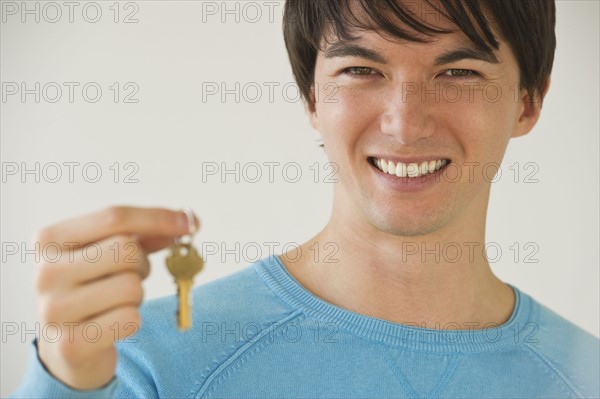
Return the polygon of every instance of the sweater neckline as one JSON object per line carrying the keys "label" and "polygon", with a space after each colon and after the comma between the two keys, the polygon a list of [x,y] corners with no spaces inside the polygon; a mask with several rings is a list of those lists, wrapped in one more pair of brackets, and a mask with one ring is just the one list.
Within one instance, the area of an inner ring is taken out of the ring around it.
{"label": "sweater neckline", "polygon": [[289,273],[279,258],[274,254],[255,263],[254,268],[270,288],[274,292],[284,301],[308,316],[332,323],[341,329],[367,339],[387,346],[427,352],[443,353],[462,352],[479,352],[492,350],[521,343],[532,332],[530,324],[536,322],[530,318],[533,299],[508,282],[515,295],[515,303],[511,316],[503,325],[476,326],[463,330],[452,330],[450,323],[440,329],[427,328],[397,323],[357,313],[330,303],[308,291]]}

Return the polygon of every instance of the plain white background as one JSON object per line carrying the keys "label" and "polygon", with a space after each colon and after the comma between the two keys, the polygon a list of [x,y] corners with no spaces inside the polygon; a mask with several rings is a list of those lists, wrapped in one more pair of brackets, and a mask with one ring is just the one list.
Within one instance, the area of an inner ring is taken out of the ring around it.
{"label": "plain white background", "polygon": [[[1,109],[2,203],[1,319],[2,323],[1,395],[5,396],[16,387],[25,368],[29,344],[36,331],[36,313],[32,281],[34,264],[30,241],[36,230],[60,220],[116,204],[178,208],[190,205],[200,216],[204,225],[195,242],[199,248],[211,242],[221,250],[207,259],[207,266],[195,283],[200,284],[235,272],[268,253],[266,242],[275,242],[275,252],[280,253],[286,244],[303,242],[323,227],[329,217],[333,184],[325,182],[325,157],[315,140],[318,136],[310,127],[294,86],[281,31],[282,2],[227,2],[227,14],[222,2],[180,1],[90,2],[79,2],[69,22],[69,8],[58,1],[58,9],[45,2],[28,2],[29,9],[39,6],[39,23],[34,14],[22,15],[21,4],[2,1],[1,78],[3,84]],[[493,185],[487,228],[487,241],[496,243],[504,252],[492,266],[496,274],[591,333],[599,335],[598,207],[599,177],[599,3],[595,1],[558,1],[557,48],[551,86],[539,123],[528,136],[511,141],[502,167],[503,177]],[[175,293],[175,288],[164,264],[165,251],[151,256],[152,272],[144,285],[146,299]],[[229,169],[239,162],[242,175],[238,184],[234,174],[203,176],[203,169],[224,162]],[[33,94],[9,93],[24,82],[30,90],[40,81],[39,104]],[[238,95],[208,95],[207,88],[234,89],[238,83]],[[272,182],[265,162],[276,162]],[[263,173],[256,183],[250,182],[257,170],[254,161]],[[37,162],[39,173],[22,174],[23,168],[35,170]],[[69,97],[69,84],[73,87],[72,103]],[[75,163],[70,177],[68,163]],[[295,183],[297,165],[301,174]]]}

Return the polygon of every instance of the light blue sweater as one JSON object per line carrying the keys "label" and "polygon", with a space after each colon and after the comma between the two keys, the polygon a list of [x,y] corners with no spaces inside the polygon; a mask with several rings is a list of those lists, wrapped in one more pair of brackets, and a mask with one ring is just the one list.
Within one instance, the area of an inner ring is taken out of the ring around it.
{"label": "light blue sweater", "polygon": [[183,334],[177,330],[174,315],[176,304],[174,296],[149,301],[142,306],[143,325],[134,337],[118,344],[119,362],[115,379],[101,390],[82,392],[69,389],[49,375],[37,358],[34,342],[28,369],[14,397],[97,398],[101,397],[174,398],[563,398],[600,398],[599,376],[600,340],[572,324],[511,285],[516,295],[516,305],[510,320],[498,327],[458,330],[451,326],[439,326],[447,330],[426,328],[394,323],[358,314],[333,305],[315,296],[304,288],[290,275],[277,257],[273,255],[230,275],[194,289],[193,328]]}

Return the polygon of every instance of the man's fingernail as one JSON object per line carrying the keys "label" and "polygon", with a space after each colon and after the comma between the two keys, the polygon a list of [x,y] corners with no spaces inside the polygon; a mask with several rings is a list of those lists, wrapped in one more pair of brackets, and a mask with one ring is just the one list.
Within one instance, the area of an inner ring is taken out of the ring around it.
{"label": "man's fingernail", "polygon": [[192,235],[196,233],[198,229],[198,220],[193,211],[190,207],[185,207],[183,210],[187,220],[188,232],[189,235]]}
{"label": "man's fingernail", "polygon": [[179,211],[177,215],[177,223],[181,231],[184,232],[188,233],[189,231],[188,221],[188,217],[183,211]]}

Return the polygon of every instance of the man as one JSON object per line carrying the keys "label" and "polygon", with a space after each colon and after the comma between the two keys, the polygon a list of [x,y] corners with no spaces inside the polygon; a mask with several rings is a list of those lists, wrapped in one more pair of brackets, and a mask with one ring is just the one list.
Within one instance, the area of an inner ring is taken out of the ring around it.
{"label": "man", "polygon": [[[140,280],[148,274],[145,254],[164,247],[190,229],[181,213],[154,209],[114,208],[46,228],[37,235],[40,242],[99,242],[102,248],[134,242],[142,246],[135,264],[104,259],[92,268],[82,267],[83,261],[60,265],[40,265],[37,282],[43,323],[93,321],[122,340],[115,349],[110,336],[94,343],[80,341],[38,342],[22,386],[13,396],[34,397],[345,397],[520,397],[598,397],[598,340],[494,275],[482,250],[491,182],[480,172],[483,167],[501,164],[509,139],[529,133],[538,119],[549,83],[555,45],[553,1],[422,2],[391,0],[367,1],[287,1],[284,23],[285,40],[295,77],[306,101],[311,123],[321,134],[328,159],[339,166],[332,216],[324,229],[292,253],[266,258],[232,275],[194,290],[194,328],[185,334],[178,333],[172,319],[173,297],[148,302],[137,312],[141,299]],[[335,257],[314,256],[312,249],[335,243]]]}

